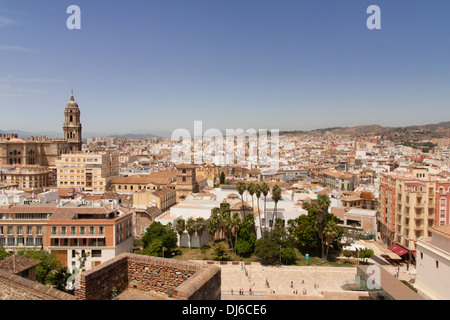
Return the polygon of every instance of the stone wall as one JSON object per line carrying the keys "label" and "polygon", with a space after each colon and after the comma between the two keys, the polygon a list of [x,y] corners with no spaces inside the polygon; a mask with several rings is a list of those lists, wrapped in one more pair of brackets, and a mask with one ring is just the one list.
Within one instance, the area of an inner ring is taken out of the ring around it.
{"label": "stone wall", "polygon": [[31,280],[15,275],[3,270],[0,270],[0,300],[76,300],[75,296],[66,293],[41,284]]}
{"label": "stone wall", "polygon": [[120,255],[80,274],[79,288],[75,288],[75,295],[78,299],[85,300],[110,300],[115,292],[121,292],[127,288],[128,284],[128,279],[127,260],[126,256]]}
{"label": "stone wall", "polygon": [[128,256],[128,278],[129,282],[128,287],[144,291],[151,291],[162,292],[167,294],[171,292],[194,274],[199,269],[194,265],[190,265],[181,261],[144,256],[144,255]]}
{"label": "stone wall", "polygon": [[76,290],[76,295],[79,299],[88,300],[102,300],[111,299],[115,287],[117,295],[128,288],[145,292],[155,292],[164,293],[175,299],[188,300],[221,300],[221,277],[220,268],[212,266],[206,266],[195,263],[127,253],[123,253],[115,258],[81,274],[80,288]]}

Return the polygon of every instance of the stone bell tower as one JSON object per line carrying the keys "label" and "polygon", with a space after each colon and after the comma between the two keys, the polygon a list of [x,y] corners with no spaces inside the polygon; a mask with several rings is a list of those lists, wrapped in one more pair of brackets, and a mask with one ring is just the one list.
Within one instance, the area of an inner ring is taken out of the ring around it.
{"label": "stone bell tower", "polygon": [[70,101],[67,104],[64,113],[64,118],[65,118],[63,126],[63,139],[69,143],[71,151],[81,151],[82,147],[82,126],[80,120],[80,116],[81,114],[78,105],[74,100],[74,96],[72,92]]}

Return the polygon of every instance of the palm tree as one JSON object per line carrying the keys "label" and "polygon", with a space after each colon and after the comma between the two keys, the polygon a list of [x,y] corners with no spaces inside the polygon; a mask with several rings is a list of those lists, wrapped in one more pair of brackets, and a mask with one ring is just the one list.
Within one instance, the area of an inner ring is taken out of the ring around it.
{"label": "palm tree", "polygon": [[182,235],[185,230],[185,220],[183,219],[178,219],[176,223],[176,230],[179,235],[180,239],[180,247],[181,245],[181,239]]}
{"label": "palm tree", "polygon": [[211,215],[209,221],[208,227],[208,231],[211,235],[213,239],[214,241],[215,239],[218,228],[218,222],[219,224],[218,217],[218,213],[220,209],[216,207],[211,210]]}
{"label": "palm tree", "polygon": [[321,238],[322,260],[326,262],[326,257],[324,243],[324,229],[326,222],[328,213],[328,209],[330,205],[330,200],[328,196],[324,195],[325,196],[320,196],[316,202],[312,203],[305,202],[302,207],[309,212],[308,213],[314,214],[317,216],[316,227],[320,240]]}
{"label": "palm tree", "polygon": [[259,207],[260,198],[262,190],[262,189],[261,185],[257,184],[256,186],[255,184],[255,194],[257,198],[258,214],[259,220],[259,224],[261,233],[261,237],[263,233],[262,230],[261,218],[260,211],[260,205]]}
{"label": "palm tree", "polygon": [[335,240],[339,235],[339,228],[340,228],[337,224],[337,222],[333,220],[329,220],[326,224],[324,228],[324,234],[327,246],[325,258],[327,259],[330,246],[332,245]]}
{"label": "palm tree", "polygon": [[199,238],[199,244],[201,247],[201,236],[202,236],[204,231],[206,227],[206,223],[204,218],[200,217],[196,219],[195,226],[196,232]]}
{"label": "palm tree", "polygon": [[235,243],[237,243],[239,230],[240,226],[242,222],[240,216],[238,212],[235,212],[232,217],[231,220],[231,225],[234,230],[235,236]]}
{"label": "palm tree", "polygon": [[196,230],[195,220],[191,217],[186,221],[186,230],[189,234],[190,238],[190,247],[192,247],[192,237]]}
{"label": "palm tree", "polygon": [[261,191],[264,196],[264,211],[265,221],[264,230],[266,230],[267,224],[266,207],[266,199],[268,194],[270,190],[270,188],[265,181],[261,187]]}
{"label": "palm tree", "polygon": [[247,190],[250,195],[252,198],[252,210],[254,206],[254,197],[253,197],[255,193],[256,189],[256,185],[253,183],[249,183],[247,186]]}
{"label": "palm tree", "polygon": [[277,185],[275,185],[272,190],[272,200],[275,202],[273,220],[272,229],[273,229],[277,215],[277,205],[278,201],[282,199],[281,192],[281,188]]}
{"label": "palm tree", "polygon": [[245,209],[244,204],[243,195],[247,188],[246,184],[244,182],[240,181],[237,184],[237,190],[240,195],[241,195],[242,203],[242,210],[244,210],[244,219],[245,217]]}

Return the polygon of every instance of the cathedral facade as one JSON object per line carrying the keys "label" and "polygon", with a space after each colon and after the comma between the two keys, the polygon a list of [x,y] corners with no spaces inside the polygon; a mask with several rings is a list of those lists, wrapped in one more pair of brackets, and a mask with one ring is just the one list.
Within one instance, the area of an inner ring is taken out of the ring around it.
{"label": "cathedral facade", "polygon": [[81,151],[82,147],[82,135],[81,114],[77,104],[72,93],[69,103],[68,102],[64,111],[63,138],[51,138],[43,136],[36,136],[25,139],[21,139],[15,134],[0,134],[0,166],[11,165],[30,165],[53,166],[58,157],[62,154],[66,154],[72,152]]}

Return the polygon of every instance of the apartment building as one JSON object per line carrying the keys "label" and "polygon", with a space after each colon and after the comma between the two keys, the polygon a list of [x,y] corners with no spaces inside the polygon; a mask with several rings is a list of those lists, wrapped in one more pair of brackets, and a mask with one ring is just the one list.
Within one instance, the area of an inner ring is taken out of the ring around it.
{"label": "apartment building", "polygon": [[101,193],[105,192],[110,183],[113,178],[118,175],[119,170],[118,153],[114,152],[84,153],[80,152],[78,153],[64,154],[56,160],[57,178],[57,188],[75,188],[81,191],[85,191],[97,193]]}
{"label": "apartment building", "polygon": [[422,296],[428,299],[433,299],[446,300],[450,299],[450,277],[448,276],[450,272],[450,226],[449,224],[431,228],[431,237],[423,237],[417,241],[417,258],[416,269],[417,273],[414,286],[418,289],[418,293]]}
{"label": "apartment building", "polygon": [[163,212],[167,210],[172,206],[176,204],[176,191],[172,189],[167,188],[163,188],[158,190],[154,191],[143,190],[138,192],[133,193],[133,207],[140,208],[145,208],[151,206],[157,207]]}
{"label": "apartment building", "polygon": [[34,165],[6,165],[0,167],[0,183],[4,184],[15,185],[21,189],[37,189],[47,187],[49,186],[49,178],[50,170],[46,167]]}
{"label": "apartment building", "polygon": [[133,213],[125,208],[115,205],[105,205],[89,206],[72,204],[58,205],[39,205],[7,206],[0,209],[0,245],[9,250],[20,248],[42,248],[49,251],[57,257],[64,267],[80,267],[79,254],[86,253],[88,257],[84,267],[88,269],[110,259],[123,252],[131,252],[133,227]]}
{"label": "apartment building", "polygon": [[150,191],[155,191],[164,188],[175,189],[176,176],[177,174],[175,170],[171,170],[171,171],[153,172],[149,174],[132,175],[128,176],[122,176],[116,177],[111,180],[111,185],[115,192],[122,193],[131,193],[145,190]]}
{"label": "apartment building", "polygon": [[415,243],[419,238],[424,236],[429,237],[431,227],[448,223],[449,219],[449,215],[448,202],[450,198],[450,180],[440,180],[435,176],[429,176],[426,168],[410,168],[406,172],[400,173],[382,173],[380,181],[380,194],[379,227],[382,240],[389,245],[398,244],[411,251],[415,251]]}
{"label": "apartment building", "polygon": [[315,177],[322,185],[331,189],[345,191],[353,191],[355,186],[355,177],[352,173],[336,171],[324,171],[326,172],[316,174]]}

